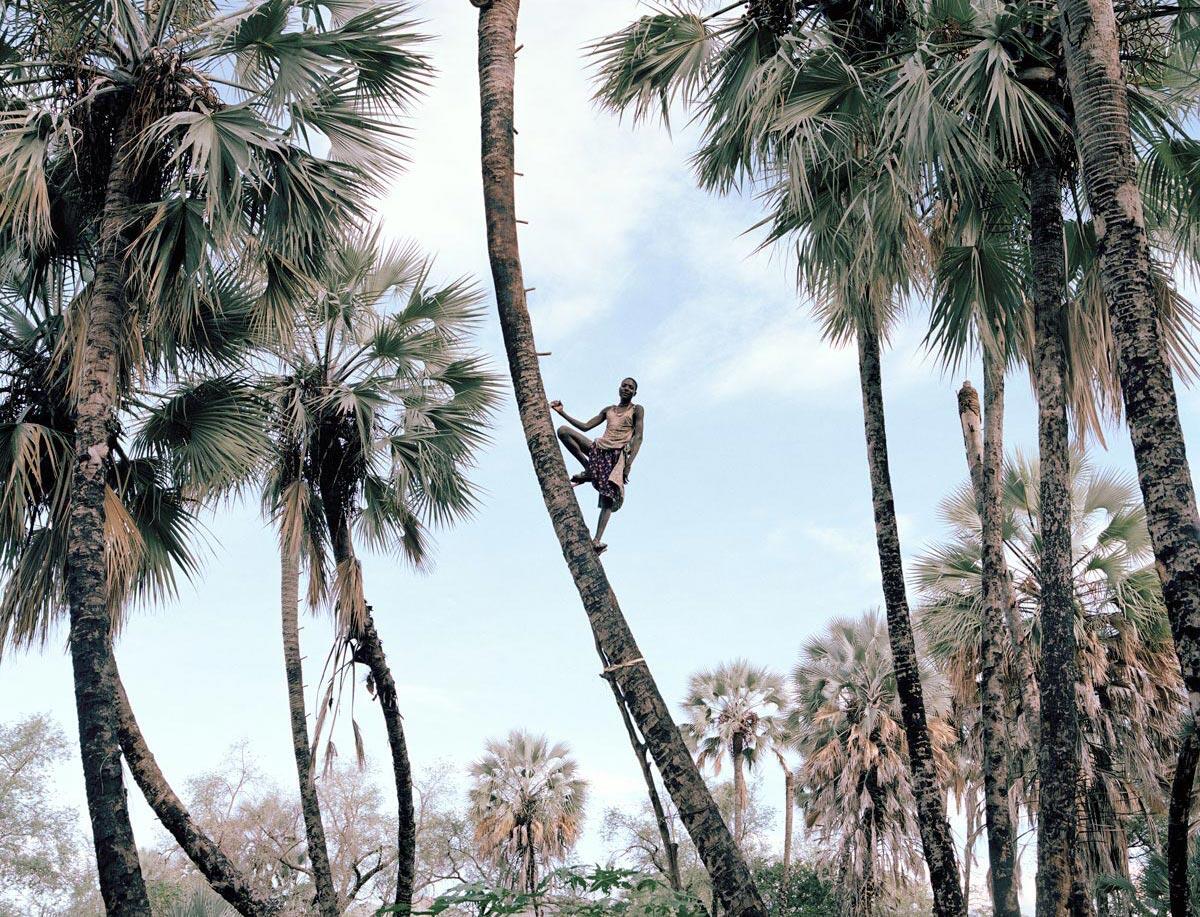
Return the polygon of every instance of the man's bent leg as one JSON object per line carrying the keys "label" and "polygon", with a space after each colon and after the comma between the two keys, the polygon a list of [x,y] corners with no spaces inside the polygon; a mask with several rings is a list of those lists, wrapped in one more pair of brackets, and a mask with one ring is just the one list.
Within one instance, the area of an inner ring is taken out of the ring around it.
{"label": "man's bent leg", "polygon": [[559,439],[567,449],[581,464],[586,471],[589,463],[589,455],[591,447],[591,441],[585,436],[569,426],[563,425],[558,428],[557,434]]}

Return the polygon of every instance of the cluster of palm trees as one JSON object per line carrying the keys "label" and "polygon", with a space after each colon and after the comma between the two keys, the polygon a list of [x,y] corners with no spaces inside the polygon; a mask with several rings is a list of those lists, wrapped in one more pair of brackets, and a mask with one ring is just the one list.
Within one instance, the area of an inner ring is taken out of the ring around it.
{"label": "cluster of palm trees", "polygon": [[[149,752],[119,678],[111,643],[133,601],[164,599],[195,568],[198,516],[226,495],[256,491],[279,534],[284,658],[316,913],[333,917],[350,905],[334,889],[314,782],[320,745],[346,707],[358,745],[352,689],[360,665],[387,726],[399,804],[396,903],[404,910],[411,899],[415,834],[410,770],[395,686],[366,596],[357,550],[387,551],[420,565],[431,529],[468,515],[475,503],[467,473],[498,396],[498,380],[470,350],[481,296],[468,281],[434,282],[429,260],[414,249],[387,244],[369,224],[370,203],[402,165],[399,123],[432,73],[407,5],[262,0],[235,7],[198,0],[40,0],[0,10],[4,54],[0,69],[0,438],[2,445],[0,649],[43,645],[61,618],[69,621],[83,766],[102,897],[110,915],[151,914],[126,804],[123,761],[158,816],[213,887],[242,914],[275,914],[281,902],[264,899],[183,806]],[[297,617],[302,572],[309,606],[329,609],[337,626],[312,731],[305,706]]]}
{"label": "cluster of palm trees", "polygon": [[[797,805],[848,914],[869,915],[924,875],[907,747],[887,628],[874,612],[833,622],[805,645],[788,680],[742,659],[694,675],[684,704],[686,732],[702,765],[733,764],[736,838],[745,806],[745,771],[775,757],[785,770],[785,814]],[[1080,769],[1076,816],[1078,891],[1100,913],[1128,913],[1136,872],[1165,848],[1161,832],[1186,705],[1163,600],[1153,568],[1144,510],[1131,480],[1096,468],[1076,449],[1071,461],[1072,591],[1076,614]],[[982,635],[987,604],[982,569],[982,519],[970,482],[947,498],[941,512],[951,538],[917,556],[911,581],[921,601],[916,613],[920,672],[938,781],[967,819],[961,868],[965,894],[970,897],[973,851],[986,824],[979,817],[987,767],[979,696],[986,670]],[[1013,577],[1015,635],[999,649],[1003,720],[1010,725],[1003,762],[1012,791],[1003,804],[1013,826],[1036,822],[1040,811],[1036,732],[1019,676],[1023,664],[1038,667],[1042,655],[1043,521],[1037,463],[1017,454],[1003,467],[1003,552]],[[783,871],[791,864],[791,819],[785,820]]]}
{"label": "cluster of palm trees", "polygon": [[[982,534],[981,682],[970,702],[978,712],[993,904],[996,914],[1017,914],[1017,834],[1008,800],[1024,785],[1037,782],[1038,914],[1064,914],[1094,868],[1078,837],[1091,775],[1082,747],[1092,723],[1081,699],[1069,421],[1081,437],[1123,414],[1132,438],[1155,567],[1173,638],[1171,668],[1180,671],[1189,698],[1200,698],[1200,531],[1172,379],[1193,372],[1192,309],[1174,287],[1174,267],[1195,264],[1195,142],[1183,125],[1196,100],[1196,33],[1189,8],[1100,2],[906,3],[878,0],[810,4],[786,0],[751,0],[745,3],[660,8],[594,45],[600,103],[641,120],[685,110],[701,129],[694,164],[699,184],[718,193],[753,190],[765,204],[766,245],[786,245],[795,261],[799,283],[831,340],[857,346],[884,601],[915,812],[937,914],[963,914],[965,907],[946,809],[931,706],[920,678],[888,465],[879,350],[909,302],[929,302],[928,345],[951,368],[977,356],[984,362],[983,406],[975,410],[979,448],[969,449]],[[1020,681],[1037,775],[1012,767],[1012,705],[1005,703],[1004,653],[1016,639],[1013,586],[1004,551],[1003,388],[1007,369],[1027,365],[1038,404],[1038,656],[1036,679]],[[1186,816],[1171,820],[1174,908],[1186,912]],[[1192,776],[1181,768],[1178,784],[1185,814]]]}

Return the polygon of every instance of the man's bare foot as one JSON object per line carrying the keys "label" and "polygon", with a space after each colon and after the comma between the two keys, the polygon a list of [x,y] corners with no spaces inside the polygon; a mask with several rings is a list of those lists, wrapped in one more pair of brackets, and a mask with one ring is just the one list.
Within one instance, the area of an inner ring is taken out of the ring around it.
{"label": "man's bare foot", "polygon": [[592,544],[595,551],[597,555],[603,554],[607,549],[607,545],[601,542],[597,541],[593,541]]}
{"label": "man's bare foot", "polygon": [[573,486],[578,486],[591,480],[590,475],[586,472],[581,472],[572,476],[570,480]]}

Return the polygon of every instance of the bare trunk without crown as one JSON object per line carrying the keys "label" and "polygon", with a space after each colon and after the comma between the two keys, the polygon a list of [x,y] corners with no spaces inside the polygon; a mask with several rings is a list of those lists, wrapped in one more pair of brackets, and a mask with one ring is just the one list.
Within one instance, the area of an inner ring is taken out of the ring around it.
{"label": "bare trunk without crown", "polygon": [[123,687],[118,676],[118,721],[120,742],[126,763],[148,804],[213,890],[244,917],[270,917],[282,911],[283,901],[263,899],[253,890],[247,878],[193,819],[187,809],[165,779],[141,732]]}
{"label": "bare trunk without crown", "polygon": [[1062,917],[1070,912],[1076,835],[1076,798],[1079,776],[1079,732],[1076,687],[1079,678],[1075,626],[1070,484],[1070,455],[1065,378],[1066,362],[1064,341],[1065,263],[1062,211],[1062,181],[1057,166],[1049,162],[1029,169],[1032,288],[1035,342],[1034,368],[1038,406],[1041,550],[1040,588],[1042,651],[1039,683],[1042,715],[1039,755],[1039,783],[1037,917]]}
{"label": "bare trunk without crown", "polygon": [[1011,735],[1005,711],[1005,689],[1003,677],[1003,644],[1009,639],[1005,610],[1011,599],[1003,541],[1002,445],[1004,363],[984,348],[986,420],[981,409],[976,391],[965,384],[959,395],[959,409],[970,472],[981,519],[983,604],[981,609],[980,650],[981,671],[980,698],[983,759],[984,805],[994,914],[998,917],[1020,917],[1016,880],[1015,829],[1010,801]]}
{"label": "bare trunk without crown", "polygon": [[1200,761],[1200,738],[1194,728],[1187,733],[1181,745],[1172,784],[1168,816],[1167,856],[1171,917],[1193,917],[1189,910],[1188,850],[1190,823],[1190,801],[1195,780],[1197,765]]}
{"label": "bare trunk without crown", "polygon": [[325,917],[338,917],[340,910],[329,858],[320,805],[316,788],[305,705],[303,671],[298,625],[299,581],[299,558],[296,552],[283,545],[281,551],[281,616],[285,669],[287,681],[291,731],[308,852],[316,892],[315,905],[317,912]]}
{"label": "bare trunk without crown", "polygon": [[784,843],[782,865],[781,869],[782,883],[785,888],[790,871],[792,852],[795,800],[794,802],[795,776],[784,761],[785,794]]}
{"label": "bare trunk without crown", "polygon": [[130,157],[125,148],[133,126],[122,122],[115,139],[113,163],[107,183],[95,275],[85,301],[87,330],[80,374],[74,445],[75,462],[67,539],[66,588],[70,610],[70,646],[74,676],[82,765],[102,897],[109,917],[150,917],[150,908],[128,812],[117,726],[118,685],[108,608],[104,526],[104,500],[110,457],[109,436],[115,432],[118,386],[120,341],[125,332],[123,249],[125,224],[130,210],[128,191],[134,175]]}
{"label": "bare trunk without crown", "polygon": [[500,319],[522,425],[543,496],[567,563],[582,600],[604,662],[630,703],[631,713],[657,765],[663,781],[727,911],[736,917],[760,917],[766,910],[746,864],[726,827],[634,640],[592,545],[589,533],[570,484],[551,421],[526,304],[515,223],[513,97],[515,40],[518,0],[472,0],[479,7],[479,60],[482,125],[482,170],[488,245]]}
{"label": "bare trunk without crown", "polygon": [[908,750],[910,771],[923,849],[934,895],[934,913],[940,917],[962,917],[966,914],[953,838],[947,821],[945,799],[935,769],[915,643],[908,606],[888,458],[878,336],[874,330],[863,326],[858,329],[858,358],[877,545],[896,683]]}
{"label": "bare trunk without crown", "polygon": [[[1089,204],[1094,217],[1103,286],[1116,347],[1123,398],[1156,564],[1193,716],[1200,707],[1200,523],[1171,374],[1151,286],[1150,255],[1133,150],[1127,92],[1122,72],[1119,35],[1112,0],[1064,0],[1058,6],[1074,114],[1076,139]],[[1186,856],[1186,844],[1172,852]]]}

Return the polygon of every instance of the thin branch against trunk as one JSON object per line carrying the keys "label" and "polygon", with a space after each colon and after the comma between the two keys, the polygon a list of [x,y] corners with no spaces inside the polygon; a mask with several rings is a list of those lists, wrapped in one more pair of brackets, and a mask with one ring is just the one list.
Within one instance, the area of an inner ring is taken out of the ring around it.
{"label": "thin branch against trunk", "polygon": [[1194,917],[1189,907],[1189,879],[1188,872],[1189,858],[1190,804],[1198,764],[1200,760],[1200,739],[1193,724],[1188,730],[1181,743],[1174,776],[1172,782],[1168,816],[1167,857],[1171,916],[1176,917]]}
{"label": "thin branch against trunk", "polygon": [[500,320],[523,429],[548,512],[603,656],[629,702],[632,714],[670,794],[710,876],[716,892],[732,915],[751,917],[765,916],[765,907],[746,864],[721,817],[622,614],[597,555],[568,479],[550,417],[525,297],[516,230],[514,178],[513,81],[518,0],[472,0],[481,6],[479,21],[479,61],[482,125],[482,167],[488,246]]}
{"label": "thin branch against trunk", "polygon": [[1077,835],[1076,798],[1078,783],[1079,724],[1075,691],[1079,676],[1075,629],[1074,588],[1072,565],[1069,434],[1065,377],[1066,361],[1063,333],[1065,292],[1065,265],[1062,211],[1062,180],[1056,163],[1041,163],[1029,169],[1030,236],[1035,345],[1034,366],[1038,411],[1040,488],[1039,492],[1041,549],[1040,583],[1042,650],[1039,682],[1042,714],[1039,771],[1037,917],[1062,917],[1070,912],[1074,867],[1073,852]]}
{"label": "thin branch against trunk", "polygon": [[679,868],[678,843],[674,840],[654,778],[651,758],[644,742],[639,736],[629,711],[628,704],[611,672],[602,676],[609,683],[619,708],[626,731],[644,779],[666,861],[664,872],[673,891],[680,892],[683,887]]}
{"label": "thin branch against trunk", "polygon": [[101,892],[109,917],[150,917],[150,908],[127,807],[117,723],[117,673],[111,637],[104,538],[104,502],[107,472],[111,465],[109,438],[115,431],[120,369],[121,338],[126,332],[122,252],[125,240],[124,230],[130,209],[129,191],[134,177],[132,158],[125,147],[135,128],[124,118],[117,129],[99,235],[99,250],[91,289],[84,299],[86,328],[75,414],[74,453],[76,460],[71,486],[66,561],[66,589],[70,611],[70,644],[83,771]]}
{"label": "thin branch against trunk", "polygon": [[937,778],[920,677],[919,662],[909,612],[889,466],[881,376],[879,339],[875,330],[862,323],[858,330],[858,356],[876,537],[897,692],[903,720],[919,828],[934,897],[934,912],[940,917],[963,917],[966,913],[954,843],[946,815],[945,800]]}
{"label": "thin branch against trunk", "polygon": [[338,917],[340,911],[329,858],[320,804],[314,779],[305,705],[303,671],[298,624],[299,584],[299,555],[294,548],[284,543],[281,547],[281,626],[294,758],[296,764],[302,813],[307,841],[307,849],[316,890],[315,907],[323,917]]}
{"label": "thin branch against trunk", "polygon": [[1088,200],[1094,220],[1104,293],[1107,300],[1126,415],[1159,577],[1193,717],[1200,711],[1200,522],[1171,373],[1151,285],[1151,257],[1142,206],[1131,134],[1128,94],[1120,60],[1120,38],[1112,0],[1064,0],[1059,5],[1060,24],[1075,118],[1075,134]]}
{"label": "thin branch against trunk", "polygon": [[[980,719],[983,755],[984,810],[988,845],[993,912],[999,917],[1020,917],[1016,879],[1015,831],[1010,802],[1010,785],[1012,742],[1006,711],[1002,645],[1008,639],[1005,606],[1010,594],[1003,542],[1003,496],[1002,491],[1004,375],[1003,361],[985,346],[983,354],[987,416],[985,420],[976,391],[966,383],[959,393],[959,410],[970,473],[981,520],[983,606],[980,611]],[[969,883],[965,883],[965,895],[970,893]]]}
{"label": "thin branch against trunk", "polygon": [[256,894],[247,878],[198,824],[165,779],[141,732],[123,686],[118,677],[118,721],[120,741],[125,760],[134,779],[154,813],[215,892],[244,917],[268,917],[282,912],[283,900],[266,899]]}

